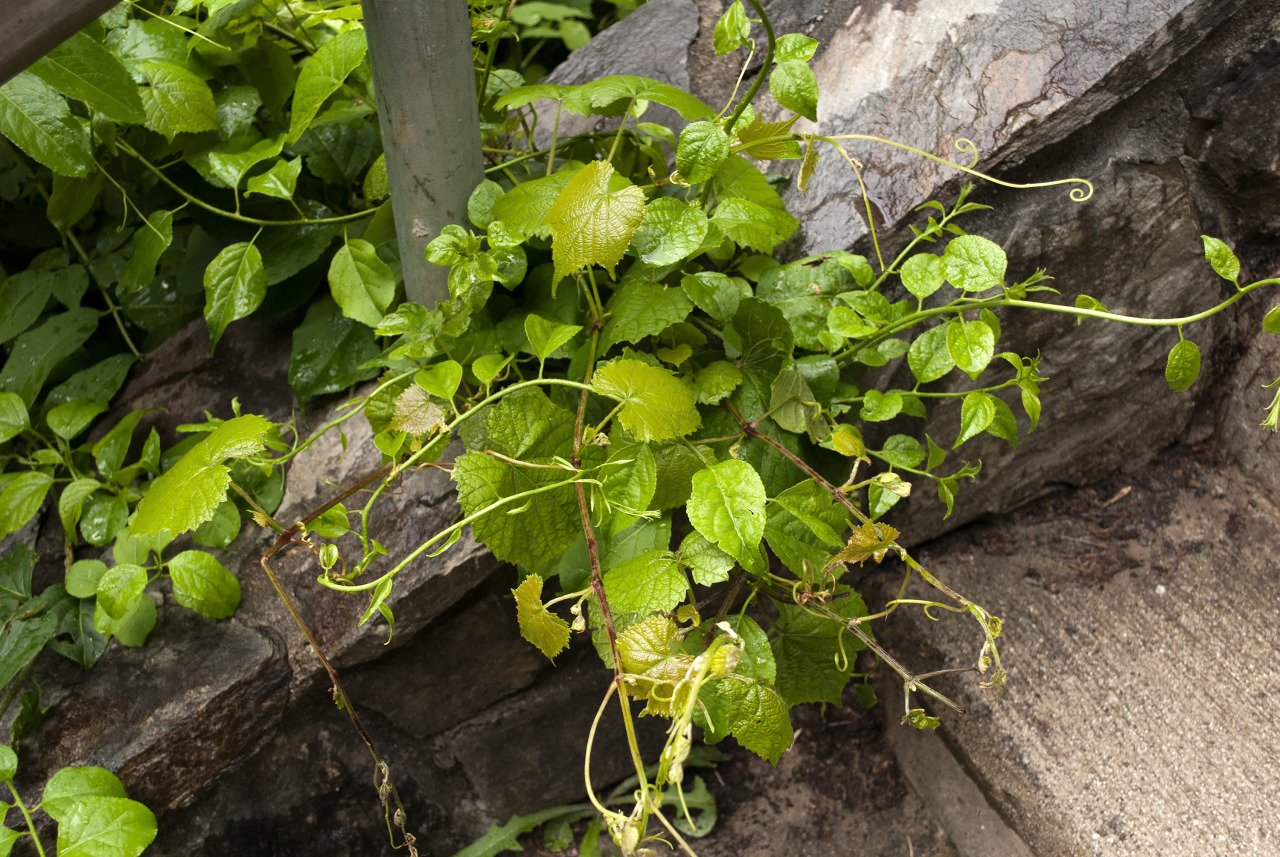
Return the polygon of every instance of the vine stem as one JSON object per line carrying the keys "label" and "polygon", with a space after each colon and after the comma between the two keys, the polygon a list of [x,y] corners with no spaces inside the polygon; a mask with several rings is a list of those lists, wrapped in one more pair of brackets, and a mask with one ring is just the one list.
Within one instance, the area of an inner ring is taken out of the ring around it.
{"label": "vine stem", "polygon": [[833,485],[797,455],[780,442],[758,430],[755,423],[746,421],[732,403],[725,400],[724,405],[739,423],[745,434],[763,441],[778,451],[799,469],[830,493],[833,498],[864,523],[870,523],[869,517],[843,492]]}
{"label": "vine stem", "polygon": [[[383,775],[383,782],[378,785],[379,798],[399,829],[411,857],[417,857],[414,837],[405,830],[405,811],[399,794],[390,778],[388,767],[354,707],[335,668],[325,655],[319,641],[303,618],[270,564],[270,560],[283,548],[298,541],[295,537],[298,525],[287,529],[280,528],[278,522],[272,521],[280,531],[278,538],[269,551],[261,558],[260,563],[269,581],[297,627],[301,631],[314,654],[330,678],[334,699],[338,706],[346,711],[355,729],[374,759],[376,771]],[[395,803],[395,812],[391,813],[384,796],[389,795]],[[383,474],[378,473],[361,484],[367,484]],[[328,509],[340,501],[341,496],[327,505]],[[361,487],[357,486],[347,492],[346,497]],[[244,496],[248,495],[236,485],[237,492]],[[323,513],[323,506],[311,519]]]}
{"label": "vine stem", "polygon": [[228,219],[262,227],[317,225],[346,223],[368,217],[380,210],[381,206],[350,214],[324,218],[285,220],[264,220],[221,209],[191,194],[171,179],[161,170],[123,140],[118,140],[117,144],[119,148],[136,159],[163,182],[189,202],[209,212]]}
{"label": "vine stem", "polygon": [[9,781],[8,787],[15,800],[15,804],[20,810],[25,820],[39,857],[46,857],[46,853],[37,833],[28,808],[26,807],[13,783]]}
{"label": "vine stem", "polygon": [[767,46],[760,70],[757,74],[746,94],[730,116],[724,127],[728,131],[732,131],[747,106],[751,103],[761,87],[769,69],[772,65],[776,44],[776,37],[772,25],[759,0],[747,0],[759,16],[767,37]]}

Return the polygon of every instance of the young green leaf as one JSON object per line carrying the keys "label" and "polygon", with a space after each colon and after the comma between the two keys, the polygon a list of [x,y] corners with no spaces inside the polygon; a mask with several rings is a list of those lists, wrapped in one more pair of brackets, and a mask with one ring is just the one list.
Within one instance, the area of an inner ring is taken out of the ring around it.
{"label": "young green leaf", "polygon": [[639,440],[661,440],[685,436],[697,430],[702,423],[691,392],[680,381],[664,370],[635,359],[617,359],[596,369],[591,385],[598,394],[623,402],[623,406],[618,417],[623,426]]}
{"label": "young green leaf", "polygon": [[446,360],[434,364],[417,372],[414,377],[417,384],[423,389],[440,399],[450,402],[456,394],[462,380],[463,372],[461,365],[453,360]]}
{"label": "young green leaf", "polygon": [[1201,366],[1201,356],[1199,348],[1191,340],[1181,339],[1171,350],[1168,356],[1165,374],[1166,380],[1171,390],[1175,392],[1181,392],[1189,388],[1195,381],[1199,374]]}
{"label": "young green leaf", "polygon": [[774,122],[766,122],[757,116],[746,126],[740,128],[737,135],[739,143],[744,147],[744,153],[757,160],[767,160],[777,158],[793,158],[800,157],[800,147],[794,139],[771,139],[790,135],[792,127],[799,118],[797,114],[786,120]]}
{"label": "young green leaf", "polygon": [[223,564],[210,554],[201,551],[191,550],[182,552],[168,561],[167,566],[173,581],[174,597],[179,603],[208,618],[225,619],[234,614],[240,602],[241,590],[237,579]]}
{"label": "young green leaf", "polygon": [[121,295],[129,295],[146,287],[154,280],[159,259],[172,242],[172,211],[160,210],[150,214],[147,219],[147,223],[135,232],[132,241],[133,252],[120,277],[117,288]]}
{"label": "young green leaf", "polygon": [[52,475],[39,471],[27,471],[19,473],[11,479],[0,493],[0,538],[10,535],[25,526],[37,513],[54,481]]}
{"label": "young green leaf", "polygon": [[912,372],[920,383],[928,383],[940,379],[955,367],[955,361],[948,346],[947,337],[948,325],[939,325],[917,336],[912,342],[908,352],[908,365]]}
{"label": "young green leaf", "polygon": [[[495,219],[492,213],[495,206],[504,193],[504,189],[498,183],[485,178],[471,193],[468,200],[468,219],[475,227],[486,230]],[[387,182],[385,168],[385,155],[379,159],[383,165],[381,182],[384,186]],[[370,176],[380,163],[376,161],[374,167],[370,171]],[[381,195],[389,194],[389,189]]]}
{"label": "young green leaf", "polygon": [[728,323],[736,313],[742,294],[737,282],[724,274],[712,271],[706,271],[684,275],[681,280],[681,287],[696,306],[721,323]]}
{"label": "young green leaf", "polygon": [[957,366],[975,380],[989,364],[994,355],[995,334],[984,321],[965,321],[958,319],[948,323],[946,336],[948,352]]}
{"label": "young green leaf", "polygon": [[210,87],[201,78],[182,66],[164,62],[143,61],[136,66],[150,84],[141,91],[146,117],[146,127],[163,135],[171,141],[180,133],[192,133],[215,130],[220,126],[218,112]]}
{"label": "young green leaf", "polygon": [[903,404],[903,398],[900,391],[891,391],[883,392],[875,390],[868,390],[864,396],[862,407],[859,415],[862,420],[870,422],[880,422],[892,419],[902,412]]}
{"label": "young green leaf", "polygon": [[226,247],[210,262],[204,273],[205,304],[204,313],[209,328],[211,353],[229,324],[250,314],[260,306],[267,290],[267,279],[260,251],[252,242],[237,242]]}
{"label": "young green leaf", "polygon": [[777,63],[769,79],[770,92],[779,104],[813,121],[817,121],[818,82],[812,70],[805,61],[797,59],[786,59]]}
{"label": "young green leaf", "polygon": [[246,415],[222,422],[215,430],[197,443],[172,467],[156,479],[151,488],[139,503],[131,527],[133,535],[146,535],[165,530],[178,534],[191,530],[211,518],[224,497],[230,480],[228,468],[223,463],[228,457],[244,457],[259,452],[265,445],[265,435],[274,425],[265,418],[254,415]]}
{"label": "young green leaf", "polygon": [[727,580],[736,563],[733,557],[723,551],[696,530],[689,533],[681,543],[678,554],[678,561],[689,567],[694,580],[698,585],[708,586]]}
{"label": "young green leaf", "polygon": [[743,4],[740,0],[734,0],[717,21],[713,33],[713,47],[716,55],[722,55],[730,52],[749,42],[750,34],[750,27]]}
{"label": "young green leaf", "polygon": [[346,317],[354,319],[370,327],[377,327],[395,295],[395,277],[389,266],[379,258],[373,245],[361,239],[351,239],[334,255],[329,270],[328,279],[332,295]]}
{"label": "young green leaf", "polygon": [[228,499],[223,501],[216,509],[213,518],[197,527],[193,534],[193,540],[198,544],[221,551],[226,549],[234,540],[240,532],[242,522],[240,513],[234,502]]}
{"label": "young green leaf", "polygon": [[619,613],[660,611],[669,612],[684,600],[689,590],[688,582],[679,570],[675,555],[667,550],[654,550],[625,561],[606,571],[604,577],[605,593],[611,609]]}
{"label": "young green leaf", "polygon": [[82,101],[117,122],[140,124],[147,118],[137,87],[118,57],[84,32],[80,32],[56,47],[33,64],[28,70],[64,95]]}
{"label": "young green leaf", "polygon": [[643,219],[645,203],[644,193],[616,172],[607,161],[594,161],[582,169],[561,191],[544,217],[553,237],[552,250],[556,280],[589,265],[599,264],[612,274],[617,262],[621,259]]}
{"label": "young green leaf", "polygon": [[306,63],[299,74],[294,92],[288,137],[289,142],[296,142],[307,128],[325,101],[340,88],[346,79],[363,61],[367,53],[367,43],[364,28],[353,28],[342,33],[324,43]]}
{"label": "young green leaf", "polygon": [[1228,246],[1220,240],[1206,235],[1202,235],[1206,260],[1210,263],[1214,271],[1223,278],[1238,285],[1238,279],[1240,271],[1240,264],[1236,256]]}
{"label": "young green leaf", "polygon": [[46,783],[43,794],[41,808],[56,821],[62,821],[81,804],[96,798],[126,798],[126,792],[123,785],[115,775],[102,767],[67,767],[61,769]]}
{"label": "young green leaf", "polygon": [[65,99],[52,88],[29,71],[24,71],[0,87],[0,132],[35,160],[56,173],[72,177],[85,177],[95,169],[87,128],[73,117]]}
{"label": "young green leaf", "polygon": [[989,394],[979,391],[967,393],[963,400],[961,414],[961,429],[956,441],[953,445],[953,449],[988,428],[996,416],[996,400]]}
{"label": "young green leaf", "polygon": [[700,471],[693,476],[692,489],[687,508],[690,521],[699,532],[737,560],[750,572],[760,574],[766,570],[759,549],[766,522],[765,508],[767,496],[759,475],[746,461],[726,460]]}
{"label": "young green leaf", "polygon": [[1280,333],[1280,305],[1268,311],[1263,320],[1262,325],[1263,331],[1274,334]]}
{"label": "young green leaf", "polygon": [[975,235],[963,235],[952,240],[947,246],[942,257],[942,264],[946,279],[964,291],[981,291],[1002,286],[1007,268],[1007,259],[1003,249],[992,241]]}
{"label": "young green leaf", "polygon": [[760,681],[731,675],[708,686],[701,698],[707,710],[707,731],[709,739],[714,740],[731,733],[740,744],[775,765],[783,752],[791,746],[793,735],[787,704],[776,690]]}
{"label": "young green leaf", "polygon": [[23,400],[18,394],[9,392],[0,392],[0,443],[5,443],[30,426],[28,411]]}
{"label": "young green leaf", "polygon": [[567,647],[571,636],[570,626],[564,619],[550,612],[542,603],[543,580],[538,574],[530,574],[512,592],[515,598],[520,635],[536,647],[551,660]]}
{"label": "young green leaf", "polygon": [[524,320],[524,330],[535,353],[539,360],[544,362],[552,354],[568,342],[583,329],[581,325],[567,325],[552,321],[531,313]]}
{"label": "young green leaf", "polygon": [[691,184],[699,184],[711,178],[720,168],[730,153],[730,140],[719,124],[711,121],[702,121],[689,124],[681,133],[676,153],[676,170]]}
{"label": "young green leaf", "polygon": [[820,42],[812,38],[798,33],[788,33],[777,38],[775,49],[775,61],[780,62],[792,60],[806,62],[814,57]]}
{"label": "young green leaf", "polygon": [[701,247],[708,231],[708,219],[701,209],[670,197],[660,197],[646,205],[643,222],[633,237],[635,247],[642,261],[647,265],[662,266],[673,264],[691,255]]}
{"label": "young green leaf", "polygon": [[136,600],[145,596],[144,591],[148,579],[147,570],[138,565],[123,564],[110,567],[100,578],[96,592],[98,605],[110,618],[117,620],[124,617],[133,606]]}
{"label": "young green leaf", "polygon": [[302,158],[298,157],[290,161],[282,159],[277,161],[265,172],[250,178],[246,185],[246,195],[255,193],[285,200],[293,199],[296,192],[296,184],[302,168]]}
{"label": "young green leaf", "polygon": [[62,857],[137,857],[151,844],[157,833],[157,824],[154,814],[143,804],[121,797],[99,797],[84,800],[62,819],[58,827],[57,852]]}
{"label": "young green leaf", "polygon": [[987,430],[989,434],[1007,441],[1012,447],[1016,448],[1018,443],[1016,418],[1008,404],[998,397],[991,396],[995,407],[995,414]]}

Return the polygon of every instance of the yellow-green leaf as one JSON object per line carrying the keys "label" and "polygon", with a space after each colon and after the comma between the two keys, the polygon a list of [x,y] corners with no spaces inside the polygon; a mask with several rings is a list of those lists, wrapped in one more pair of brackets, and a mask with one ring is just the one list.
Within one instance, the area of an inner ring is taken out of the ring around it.
{"label": "yellow-green leaf", "polygon": [[516,603],[518,621],[521,635],[551,660],[567,647],[570,637],[570,626],[565,620],[549,611],[542,602],[543,579],[538,574],[531,574],[516,588],[512,590]]}
{"label": "yellow-green leaf", "polygon": [[639,440],[661,440],[684,436],[697,430],[701,424],[700,416],[695,406],[693,394],[681,382],[666,371],[635,359],[625,358],[600,367],[593,376],[592,385],[597,393],[622,402],[623,406],[619,414],[621,424]]}
{"label": "yellow-green leaf", "polygon": [[617,173],[608,162],[598,161],[587,165],[562,190],[546,215],[545,222],[551,231],[553,240],[552,253],[557,279],[587,266],[599,264],[612,273],[617,263],[621,259],[643,219],[645,200],[643,192]]}

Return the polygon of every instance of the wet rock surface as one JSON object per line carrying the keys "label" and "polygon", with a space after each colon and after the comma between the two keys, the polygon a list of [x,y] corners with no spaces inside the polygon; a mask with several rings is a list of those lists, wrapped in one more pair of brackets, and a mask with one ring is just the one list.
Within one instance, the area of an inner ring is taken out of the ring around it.
{"label": "wet rock surface", "polygon": [[[1187,329],[1206,354],[1204,376],[1186,395],[1169,394],[1162,373],[1172,331],[1085,324],[1039,314],[1001,317],[1011,348],[1043,351],[1045,415],[1018,451],[972,441],[964,456],[984,460],[984,474],[944,524],[937,504],[919,496],[897,522],[945,578],[1007,620],[1010,691],[995,704],[966,678],[947,685],[976,713],[946,722],[944,737],[995,808],[1036,853],[1060,855],[1268,853],[1276,848],[1260,818],[1275,816],[1273,776],[1255,762],[1275,755],[1265,700],[1275,697],[1274,637],[1257,605],[1275,604],[1275,571],[1266,552],[1280,520],[1280,467],[1259,422],[1280,351],[1258,334],[1265,301],[1244,301],[1231,316]],[[1092,201],[1074,204],[1063,189],[977,191],[997,211],[971,218],[966,227],[1006,244],[1014,275],[1047,266],[1067,300],[1084,291],[1116,311],[1165,317],[1198,311],[1230,294],[1202,260],[1198,235],[1206,231],[1232,243],[1251,278],[1280,270],[1280,1],[1197,0],[1133,3],[894,0],[774,0],[779,32],[802,31],[825,41],[817,62],[824,130],[885,135],[945,156],[960,136],[977,142],[981,167],[1011,182],[1084,175],[1097,186]],[[61,764],[105,764],[162,816],[156,854],[389,854],[367,752],[329,699],[323,675],[257,565],[272,539],[245,528],[226,559],[245,590],[240,613],[225,623],[199,619],[161,593],[160,622],[147,648],[112,647],[91,674],[42,659],[38,677],[57,708],[25,746],[20,785],[31,792]],[[515,576],[467,539],[443,555],[408,567],[392,595],[398,634],[387,648],[385,623],[357,624],[366,604],[319,587],[310,554],[294,548],[275,562],[281,579],[340,666],[403,795],[423,854],[451,855],[495,820],[581,798],[581,748],[607,677],[589,649],[569,651],[554,669],[518,638],[508,592]],[[738,749],[704,778],[720,798],[721,823],[700,854],[980,854],[947,833],[884,744],[879,712],[797,710],[798,745],[776,770]],[[207,410],[226,418],[232,394],[250,411],[288,416],[287,331],[246,321],[230,327],[213,361],[197,323],[136,369],[119,407],[166,406],[165,432]],[[561,81],[632,72],[689,86],[718,108],[738,70],[710,56],[710,31],[722,7],[717,0],[654,0],[562,65]],[[789,253],[849,247],[872,254],[852,177],[827,156],[807,196],[787,200],[806,226]],[[959,182],[913,155],[857,144],[888,246],[900,246],[904,216],[933,193],[953,197]],[[290,521],[378,466],[380,458],[359,418],[348,424],[346,455],[334,435],[293,464],[280,517]],[[446,477],[429,471],[406,476],[372,533],[401,557],[457,513]],[[976,631],[958,620],[935,626],[902,610],[891,646],[920,669],[972,663]],[[60,529],[54,514],[19,537],[40,546],[44,576],[60,574]],[[607,726],[593,764],[601,783],[625,775],[617,724]],[[925,430],[948,447],[958,416],[941,407]],[[1245,771],[1257,800],[1241,801],[1230,771]],[[1193,445],[1152,458],[1181,437]],[[931,543],[951,527],[985,520]]]}

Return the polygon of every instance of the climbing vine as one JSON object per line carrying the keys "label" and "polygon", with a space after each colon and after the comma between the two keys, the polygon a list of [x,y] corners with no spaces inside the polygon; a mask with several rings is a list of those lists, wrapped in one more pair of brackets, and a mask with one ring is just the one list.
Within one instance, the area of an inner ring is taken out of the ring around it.
{"label": "climbing vine", "polygon": [[[791,183],[804,192],[820,157],[840,158],[862,182],[862,162],[889,139],[794,131],[798,118],[817,119],[816,41],[774,31],[757,0],[731,3],[714,30],[715,53],[736,56],[744,71],[729,103],[716,107],[660,81],[621,75],[572,86],[526,82],[535,62],[510,44],[581,44],[579,3],[471,4],[487,178],[471,194],[466,223],[447,227],[427,247],[428,261],[448,268],[449,298],[429,307],[405,301],[375,117],[359,6],[338,3],[184,0],[173,7],[124,3],[0,90],[0,159],[0,196],[8,206],[45,205],[48,246],[0,283],[0,342],[8,351],[0,379],[0,536],[20,531],[54,495],[66,542],[66,581],[32,592],[33,552],[16,546],[0,562],[0,607],[9,612],[0,674],[15,700],[45,646],[90,667],[111,638],[141,646],[157,619],[149,588],[167,578],[179,603],[215,620],[233,614],[240,584],[211,552],[170,548],[186,532],[204,547],[223,549],[240,533],[243,513],[278,536],[261,565],[333,680],[334,695],[374,754],[381,801],[401,843],[415,843],[389,771],[328,660],[273,573],[273,557],[294,545],[314,553],[319,585],[368,600],[362,621],[396,621],[388,599],[403,569],[452,547],[467,531],[517,570],[512,590],[521,636],[552,660],[583,636],[614,676],[592,726],[583,772],[590,803],[498,825],[466,855],[499,853],[532,824],[590,813],[628,856],[659,835],[691,854],[714,800],[684,772],[699,760],[694,727],[709,744],[729,737],[774,764],[792,743],[791,707],[839,701],[850,682],[874,705],[857,653],[897,673],[905,688],[904,724],[929,729],[940,723],[918,700],[958,706],[879,643],[873,627],[903,605],[967,614],[974,623],[973,670],[984,688],[1002,688],[1001,621],[913,559],[884,515],[915,492],[934,490],[950,514],[962,484],[981,470],[959,450],[982,433],[1013,445],[1040,420],[1040,356],[1001,350],[1002,319],[1027,310],[1177,329],[1165,376],[1174,392],[1194,384],[1202,358],[1187,329],[1276,279],[1241,284],[1239,261],[1221,240],[1203,238],[1209,268],[1236,288],[1227,300],[1185,318],[1147,319],[1111,312],[1094,296],[1061,303],[1046,271],[1012,271],[999,245],[965,229],[971,189],[924,205],[905,245],[885,248],[873,230],[869,257],[839,250],[784,263],[774,255],[798,229],[778,190]],[[202,313],[212,349],[240,318],[298,315],[288,378],[298,400],[357,389],[317,433],[242,412],[180,427],[189,437],[165,450],[155,428],[134,443],[144,410],[122,416],[93,443],[85,439],[141,354]],[[297,521],[276,521],[286,464],[318,439],[353,419],[367,420],[384,465]],[[458,518],[404,556],[391,556],[369,533],[380,500],[411,469],[445,469],[457,487]],[[628,784],[603,797],[591,789],[591,745],[603,717],[621,717],[636,773]],[[900,596],[872,610],[847,581],[849,567],[889,557],[905,569]],[[642,758],[631,703],[671,724],[658,759]],[[1082,203],[1094,190],[1081,178],[1014,186],[932,153],[911,150],[975,178],[1011,187],[1063,185]],[[959,422],[938,438],[921,430],[931,406],[959,398]],[[610,131],[560,137],[563,113],[613,119]],[[40,724],[39,689],[23,691],[12,742]],[[103,777],[102,800],[129,814],[137,807]],[[682,128],[643,120],[653,103],[679,113]],[[933,601],[902,597],[912,575],[935,589]],[[138,854],[155,833],[151,828],[110,854]],[[1267,315],[1264,330],[1280,333],[1280,307]],[[1280,394],[1263,423],[1276,429]]]}

